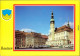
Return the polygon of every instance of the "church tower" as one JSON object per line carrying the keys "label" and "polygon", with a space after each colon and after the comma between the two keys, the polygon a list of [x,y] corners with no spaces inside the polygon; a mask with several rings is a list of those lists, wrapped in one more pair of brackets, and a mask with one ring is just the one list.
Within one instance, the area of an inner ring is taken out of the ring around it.
{"label": "church tower", "polygon": [[69,19],[68,17],[68,23],[67,25],[70,29]]}
{"label": "church tower", "polygon": [[54,28],[55,21],[54,21],[53,10],[51,14],[50,26],[50,31],[49,40],[54,40],[54,34],[55,26]]}

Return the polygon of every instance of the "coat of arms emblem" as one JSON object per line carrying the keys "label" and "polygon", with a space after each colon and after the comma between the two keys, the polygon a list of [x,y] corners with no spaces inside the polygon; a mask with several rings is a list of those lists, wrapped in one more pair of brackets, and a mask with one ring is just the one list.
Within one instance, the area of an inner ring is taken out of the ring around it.
{"label": "coat of arms emblem", "polygon": [[11,13],[12,11],[8,9],[4,9],[6,10],[2,10],[2,18],[6,20],[12,19],[11,18],[12,14]]}

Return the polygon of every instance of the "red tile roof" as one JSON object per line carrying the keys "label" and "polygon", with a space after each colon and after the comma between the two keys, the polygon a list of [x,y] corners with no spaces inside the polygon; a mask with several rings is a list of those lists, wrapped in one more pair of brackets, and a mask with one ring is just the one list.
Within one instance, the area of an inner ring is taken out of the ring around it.
{"label": "red tile roof", "polygon": [[41,38],[47,38],[48,40],[48,36],[44,35],[40,35],[43,37]]}
{"label": "red tile roof", "polygon": [[31,37],[32,36],[33,37],[37,37],[48,38],[48,36],[44,35],[39,34],[41,33],[32,32],[28,33],[30,32],[19,31],[15,31],[16,34],[14,35],[18,34],[22,34],[26,36]]}
{"label": "red tile roof", "polygon": [[55,33],[66,31],[70,32],[74,30],[69,27],[65,25],[61,27],[55,29]]}

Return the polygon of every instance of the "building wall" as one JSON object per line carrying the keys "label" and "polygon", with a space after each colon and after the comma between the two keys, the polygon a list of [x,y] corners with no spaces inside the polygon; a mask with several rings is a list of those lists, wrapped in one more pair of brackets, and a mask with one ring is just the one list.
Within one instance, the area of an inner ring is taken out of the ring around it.
{"label": "building wall", "polygon": [[25,38],[26,44],[26,48],[33,48],[34,46],[34,37],[30,37],[32,36],[28,37],[26,35],[26,40]]}
{"label": "building wall", "polygon": [[[45,44],[47,40],[47,38],[42,38],[41,34],[33,33],[25,34],[25,35],[20,33],[20,32],[16,33],[15,34],[15,47],[24,48],[30,48],[39,47],[45,45]],[[24,33],[24,32],[23,31],[23,33]]]}
{"label": "building wall", "polygon": [[25,37],[21,37],[21,47],[19,48],[24,48],[26,43],[25,40],[26,38]]}
{"label": "building wall", "polygon": [[[47,45],[58,46],[65,45],[69,45],[69,40],[73,41],[71,40],[74,40],[69,38],[74,36],[73,35],[73,34],[69,32],[65,31],[61,32],[55,33],[54,40],[48,41],[46,43]],[[50,37],[50,36],[49,35],[49,37]]]}
{"label": "building wall", "polygon": [[19,34],[17,34],[15,40],[16,40],[15,45],[16,43],[16,47],[21,47],[21,35]]}
{"label": "building wall", "polygon": [[69,43],[74,45],[74,35],[73,31],[69,33],[69,41],[70,39],[71,43]]}
{"label": "building wall", "polygon": [[55,38],[53,39],[57,40],[64,39],[68,40],[69,34],[70,33],[66,31],[62,31],[64,32],[55,33]]}
{"label": "building wall", "polygon": [[48,41],[54,40],[54,23],[50,23],[50,32]]}

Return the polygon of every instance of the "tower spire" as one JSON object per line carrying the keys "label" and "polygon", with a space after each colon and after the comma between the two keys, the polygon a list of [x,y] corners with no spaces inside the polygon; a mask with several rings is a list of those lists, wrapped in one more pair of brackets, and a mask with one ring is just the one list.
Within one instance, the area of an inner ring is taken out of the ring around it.
{"label": "tower spire", "polygon": [[53,13],[53,9],[52,11],[51,15],[51,19],[54,19]]}
{"label": "tower spire", "polygon": [[69,16],[68,18],[68,25],[69,23]]}
{"label": "tower spire", "polygon": [[70,27],[69,20],[69,16],[68,18],[68,22],[67,26]]}
{"label": "tower spire", "polygon": [[54,20],[53,11],[52,9],[51,18],[50,23],[54,23]]}

